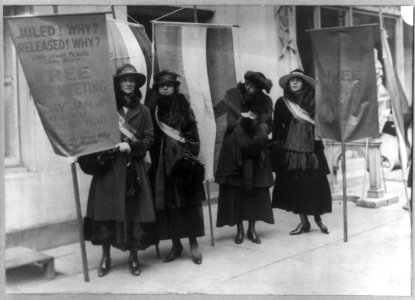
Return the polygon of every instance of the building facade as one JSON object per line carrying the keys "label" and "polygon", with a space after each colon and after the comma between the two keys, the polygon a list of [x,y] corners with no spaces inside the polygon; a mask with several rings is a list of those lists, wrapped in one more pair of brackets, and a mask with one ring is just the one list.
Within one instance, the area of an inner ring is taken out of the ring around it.
{"label": "building facade", "polygon": [[[314,74],[314,68],[310,40],[306,31],[307,29],[379,23],[379,10],[381,9],[384,18],[394,62],[408,99],[412,99],[412,87],[413,31],[412,27],[404,23],[400,14],[400,7],[390,6],[385,7],[315,6],[233,6],[198,6],[196,10],[191,7],[177,11],[181,7],[161,6],[115,6],[106,16],[143,24],[151,39],[151,20],[173,13],[162,19],[168,21],[197,22],[238,25],[238,42],[236,46],[238,60],[236,64],[238,80],[242,80],[246,70],[261,71],[275,83],[270,95],[274,101],[283,93],[277,85],[279,77],[301,65],[309,74]],[[4,112],[5,130],[4,134],[5,156],[5,216],[6,248],[20,245],[40,250],[77,241],[78,236],[71,168],[68,159],[54,154],[36,111],[30,91],[10,37],[5,32],[4,41]],[[4,6],[4,16],[64,14],[108,11],[109,6]],[[90,178],[77,169],[82,211],[85,211]],[[376,44],[379,53],[381,53],[380,44]]]}

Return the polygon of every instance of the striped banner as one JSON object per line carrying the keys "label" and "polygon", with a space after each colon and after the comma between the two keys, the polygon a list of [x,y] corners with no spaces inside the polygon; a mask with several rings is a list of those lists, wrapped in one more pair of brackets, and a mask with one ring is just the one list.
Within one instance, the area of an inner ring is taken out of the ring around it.
{"label": "striped banner", "polygon": [[112,71],[114,75],[117,69],[124,64],[129,63],[136,67],[137,71],[146,75],[147,77],[147,83],[140,90],[144,100],[148,88],[152,72],[151,71],[152,61],[151,42],[142,25],[113,19],[107,19],[107,29],[109,41],[109,52],[111,60]]}
{"label": "striped banner", "polygon": [[[404,115],[409,114],[410,112],[409,105],[398,76],[394,67],[390,50],[387,38],[387,34],[385,29],[381,27],[381,30],[382,56],[384,62],[386,78],[386,86],[391,98],[392,113],[394,120],[398,142],[398,148],[401,165],[406,177],[409,150],[410,146],[407,135],[404,122]],[[384,22],[381,19],[381,24]]]}
{"label": "striped banner", "polygon": [[168,70],[178,73],[181,77],[180,91],[189,100],[196,117],[201,143],[201,148],[199,156],[200,161],[205,165],[206,172],[205,180],[213,179],[215,162],[217,158],[226,125],[224,119],[216,120],[213,108],[223,97],[228,89],[236,86],[234,39],[234,28],[229,26],[215,26],[211,24],[189,24],[165,22],[156,22],[155,27],[155,41],[157,53],[158,66],[160,70]]}

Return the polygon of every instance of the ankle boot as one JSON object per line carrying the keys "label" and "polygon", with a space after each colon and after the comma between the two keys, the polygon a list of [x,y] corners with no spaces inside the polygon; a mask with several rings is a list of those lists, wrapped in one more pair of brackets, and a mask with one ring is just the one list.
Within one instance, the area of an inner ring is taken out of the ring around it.
{"label": "ankle boot", "polygon": [[300,214],[301,223],[297,226],[294,230],[290,231],[290,235],[298,235],[303,233],[311,231],[310,230],[311,226],[306,215]]}
{"label": "ankle boot", "polygon": [[247,235],[248,239],[255,243],[260,244],[261,242],[261,241],[258,237],[255,230],[255,221],[249,221],[248,229],[247,231]]}
{"label": "ankle boot", "polygon": [[180,241],[180,240],[176,241],[173,241],[173,245],[169,253],[163,260],[163,262],[170,262],[181,256],[183,249],[183,247]]}
{"label": "ankle boot", "polygon": [[103,256],[100,262],[98,269],[98,276],[101,277],[106,276],[109,272],[110,271],[111,259],[110,257],[105,257]]}
{"label": "ankle boot", "polygon": [[189,236],[190,252],[191,250],[192,261],[196,264],[201,264],[202,262],[202,256],[200,252],[199,251],[197,240],[196,238],[190,238]]}
{"label": "ankle boot", "polygon": [[243,223],[241,222],[239,223],[237,223],[237,231],[234,241],[237,244],[241,244],[243,242],[244,236],[244,232]]}
{"label": "ankle boot", "polygon": [[323,233],[328,234],[329,234],[329,232],[327,226],[322,223],[321,216],[319,215],[315,215],[314,218],[317,225]]}
{"label": "ankle boot", "polygon": [[129,269],[132,275],[137,276],[141,274],[141,270],[139,264],[138,256],[136,251],[132,251],[131,250],[130,255],[128,262]]}

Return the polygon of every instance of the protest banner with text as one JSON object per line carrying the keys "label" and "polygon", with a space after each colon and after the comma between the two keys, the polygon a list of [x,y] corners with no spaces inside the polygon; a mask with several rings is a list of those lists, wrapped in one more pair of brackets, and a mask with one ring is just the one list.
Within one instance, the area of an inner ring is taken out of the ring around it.
{"label": "protest banner with text", "polygon": [[6,26],[11,36],[31,91],[34,102],[44,128],[56,154],[64,156],[77,156],[113,148],[120,140],[116,110],[113,81],[110,62],[108,46],[107,26],[105,14],[82,14],[80,15],[65,15],[30,17],[14,17],[6,19]]}

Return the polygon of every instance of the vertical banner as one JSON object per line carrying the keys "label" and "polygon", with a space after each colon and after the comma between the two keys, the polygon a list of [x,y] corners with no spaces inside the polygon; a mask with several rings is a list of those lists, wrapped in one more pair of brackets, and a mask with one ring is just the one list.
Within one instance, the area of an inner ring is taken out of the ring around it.
{"label": "vertical banner", "polygon": [[209,24],[178,24],[158,21],[155,25],[155,38],[158,66],[160,70],[167,69],[179,74],[181,78],[180,92],[184,94],[189,101],[196,117],[201,143],[199,158],[205,166],[205,180],[213,179],[215,162],[220,152],[220,148],[226,126],[226,119],[216,120],[213,108],[222,98],[227,90],[236,85],[236,79],[233,40],[233,28],[229,26],[209,26]]}
{"label": "vertical banner", "polygon": [[108,46],[107,24],[105,14],[86,14],[84,15],[64,15],[29,17],[15,17],[6,19],[6,25],[13,41],[31,91],[33,99],[44,128],[56,154],[64,156],[77,156],[111,148],[120,141],[120,134],[118,128],[113,82]]}
{"label": "vertical banner", "polygon": [[115,74],[117,69],[123,65],[128,63],[133,65],[139,73],[146,75],[147,79],[146,84],[141,87],[140,90],[142,94],[142,99],[146,98],[147,91],[149,87],[152,70],[151,71],[152,64],[151,41],[147,35],[142,25],[114,19],[107,19],[107,25],[109,44],[109,53],[111,61],[111,67],[112,74]]}
{"label": "vertical banner", "polygon": [[390,96],[392,109],[398,142],[398,148],[402,170],[405,177],[407,171],[408,153],[410,146],[405,128],[404,119],[404,115],[409,114],[410,112],[409,105],[398,76],[393,65],[392,57],[388,43],[386,30],[381,27],[381,35],[382,51],[386,77],[386,86]]}
{"label": "vertical banner", "polygon": [[347,142],[369,137],[376,137],[379,133],[378,111],[377,104],[377,90],[375,69],[373,25],[357,26],[314,30],[310,31],[314,57],[316,64],[316,71],[318,82],[316,88],[316,133],[322,137],[333,140]]}

